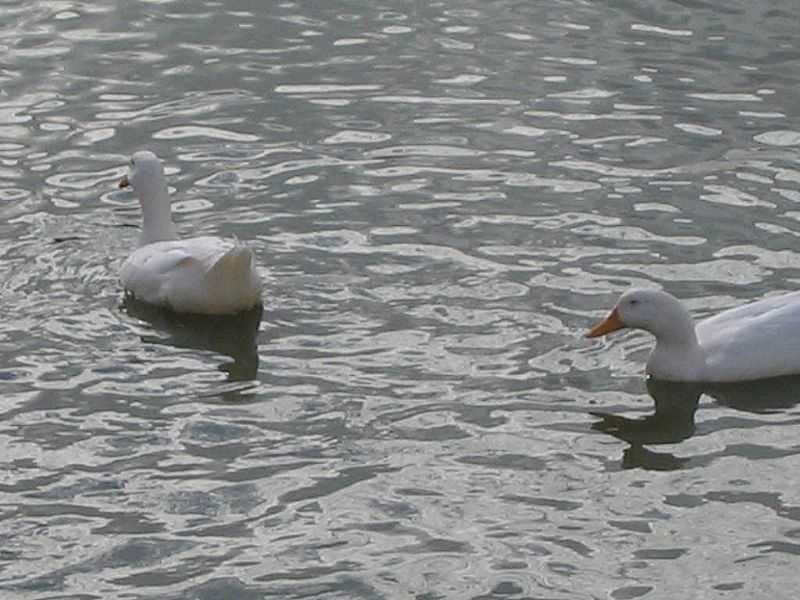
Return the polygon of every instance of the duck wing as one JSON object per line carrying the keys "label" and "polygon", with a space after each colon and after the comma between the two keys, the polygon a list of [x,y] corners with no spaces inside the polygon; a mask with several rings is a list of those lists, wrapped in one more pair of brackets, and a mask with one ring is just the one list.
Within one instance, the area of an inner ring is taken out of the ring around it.
{"label": "duck wing", "polygon": [[709,380],[720,381],[736,381],[772,377],[800,372],[800,291],[770,297],[726,311],[702,321],[696,326],[698,340],[705,353]]}
{"label": "duck wing", "polygon": [[219,314],[239,311],[253,306],[260,301],[260,280],[253,266],[252,251],[235,241],[209,236],[188,239],[156,242],[138,248],[124,263],[121,270],[121,279],[126,290],[139,300],[153,304],[168,306],[175,311]]}

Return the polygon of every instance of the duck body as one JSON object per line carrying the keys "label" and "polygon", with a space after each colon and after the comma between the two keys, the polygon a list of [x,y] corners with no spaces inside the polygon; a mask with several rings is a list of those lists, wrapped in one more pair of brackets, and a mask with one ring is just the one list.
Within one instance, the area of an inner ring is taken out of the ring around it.
{"label": "duck body", "polygon": [[674,297],[662,290],[634,289],[623,294],[608,317],[589,331],[586,336],[595,337],[625,327],[643,329],[655,335],[656,343],[647,362],[646,372],[656,378],[671,381],[698,382],[726,382],[747,381],[800,373],[800,292],[774,296],[728,310],[695,324],[686,308]]}
{"label": "duck body", "polygon": [[143,151],[135,153],[131,162],[131,174],[120,182],[120,187],[132,186],[139,197],[143,213],[143,227],[139,246],[124,263],[120,272],[120,278],[127,294],[139,301],[164,307],[177,312],[216,315],[232,314],[252,309],[261,304],[261,282],[251,250],[238,241],[209,236],[179,239],[172,224],[168,193],[160,160],[152,152]]}
{"label": "duck body", "polygon": [[251,251],[245,246],[235,241],[214,237],[197,237],[183,240],[152,242],[135,250],[123,264],[120,276],[126,291],[138,300],[166,307],[176,312],[204,314],[231,314],[250,309],[261,303],[261,280],[252,267],[253,259]]}

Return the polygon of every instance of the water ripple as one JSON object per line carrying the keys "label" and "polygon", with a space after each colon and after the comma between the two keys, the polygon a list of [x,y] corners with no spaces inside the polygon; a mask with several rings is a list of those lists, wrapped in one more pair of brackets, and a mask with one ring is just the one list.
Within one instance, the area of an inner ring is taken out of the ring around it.
{"label": "water ripple", "polygon": [[[786,478],[796,455],[796,380],[755,388],[652,391],[641,378],[650,338],[634,332],[591,343],[581,335],[631,285],[666,286],[700,316],[796,286],[800,180],[795,150],[800,129],[792,102],[797,86],[796,9],[792,3],[699,6],[582,3],[446,2],[405,6],[282,3],[262,12],[240,3],[4,3],[0,35],[5,60],[0,75],[0,292],[5,318],[0,321],[0,440],[3,452],[0,589],[12,597],[335,598],[682,597],[725,594],[784,597],[796,578],[798,500]],[[123,301],[116,272],[137,239],[139,204],[115,188],[132,151],[146,146],[163,156],[180,233],[234,235],[251,245],[266,279],[264,312],[234,323],[186,320]]]}

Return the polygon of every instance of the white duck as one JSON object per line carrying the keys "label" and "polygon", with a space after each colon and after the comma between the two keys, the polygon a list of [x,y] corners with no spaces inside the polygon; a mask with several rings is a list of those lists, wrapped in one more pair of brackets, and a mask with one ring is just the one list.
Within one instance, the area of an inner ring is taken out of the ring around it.
{"label": "white duck", "polygon": [[649,289],[632,289],[622,295],[608,317],[588,331],[586,337],[597,337],[625,327],[643,329],[655,335],[656,344],[647,361],[646,372],[658,379],[688,382],[731,382],[752,380],[800,373],[800,292],[769,297],[726,311],[695,324],[687,309],[674,297],[666,292]]}
{"label": "white duck", "polygon": [[119,182],[120,189],[131,185],[138,196],[142,208],[143,224],[139,247],[128,258],[122,266],[120,277],[126,291],[137,300],[166,307],[176,312],[207,314],[231,314],[253,308],[261,303],[261,283],[252,252],[236,240],[227,240],[212,236],[178,239],[171,215],[170,202],[161,160],[151,151],[139,151],[134,154],[130,163],[130,173]]}

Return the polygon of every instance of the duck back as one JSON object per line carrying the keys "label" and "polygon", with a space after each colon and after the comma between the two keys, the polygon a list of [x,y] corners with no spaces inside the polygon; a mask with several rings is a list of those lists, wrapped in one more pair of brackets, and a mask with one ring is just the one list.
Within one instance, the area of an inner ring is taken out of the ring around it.
{"label": "duck back", "polygon": [[138,300],[167,307],[177,312],[205,314],[231,314],[253,308],[261,303],[261,279],[254,265],[254,259],[251,250],[237,241],[211,237],[194,238],[156,242],[140,247],[125,262],[121,271],[122,282],[127,291]]}

